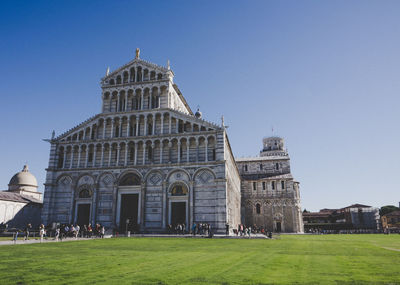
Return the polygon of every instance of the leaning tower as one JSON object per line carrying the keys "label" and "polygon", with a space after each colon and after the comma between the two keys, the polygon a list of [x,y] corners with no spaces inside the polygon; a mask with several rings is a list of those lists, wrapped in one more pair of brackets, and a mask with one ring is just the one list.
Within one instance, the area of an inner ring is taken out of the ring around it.
{"label": "leaning tower", "polygon": [[242,181],[241,187],[242,197],[242,210],[241,215],[243,223],[249,226],[263,227],[270,231],[281,232],[293,232],[298,233],[303,232],[303,226],[299,188],[299,182],[295,181],[291,173],[290,166],[290,159],[284,144],[284,139],[279,137],[267,137],[263,139],[263,146],[258,157],[237,158],[236,160]]}

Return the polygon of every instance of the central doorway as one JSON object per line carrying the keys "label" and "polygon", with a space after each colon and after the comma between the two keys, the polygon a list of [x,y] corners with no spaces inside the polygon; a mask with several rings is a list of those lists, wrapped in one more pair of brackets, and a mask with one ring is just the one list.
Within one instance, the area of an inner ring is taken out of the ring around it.
{"label": "central doorway", "polygon": [[281,231],[281,222],[276,222],[276,230],[279,234]]}
{"label": "central doorway", "polygon": [[77,224],[82,227],[84,225],[88,225],[90,220],[90,204],[78,204],[77,215]]}
{"label": "central doorway", "polygon": [[174,226],[178,224],[186,224],[186,202],[171,202],[171,224]]}
{"label": "central doorway", "polygon": [[137,194],[122,194],[121,197],[120,221],[120,232],[127,232],[125,231],[137,232],[138,230],[138,207],[139,195]]}

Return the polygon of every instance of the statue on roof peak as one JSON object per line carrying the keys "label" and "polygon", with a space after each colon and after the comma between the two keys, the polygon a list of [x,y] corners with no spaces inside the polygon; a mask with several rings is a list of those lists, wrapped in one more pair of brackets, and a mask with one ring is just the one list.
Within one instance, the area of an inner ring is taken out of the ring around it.
{"label": "statue on roof peak", "polygon": [[136,54],[135,59],[139,59],[140,55],[140,49],[138,48],[136,48]]}

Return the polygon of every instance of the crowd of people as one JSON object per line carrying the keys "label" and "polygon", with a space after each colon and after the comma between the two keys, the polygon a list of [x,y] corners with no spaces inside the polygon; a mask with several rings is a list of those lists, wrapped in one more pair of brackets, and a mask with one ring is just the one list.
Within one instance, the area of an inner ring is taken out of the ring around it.
{"label": "crowd of people", "polygon": [[326,229],[314,228],[310,228],[305,230],[305,233],[316,234],[368,234],[385,233],[385,231],[372,229],[341,229],[343,230],[335,229]]}
{"label": "crowd of people", "polygon": [[207,223],[193,223],[193,224],[191,228],[187,230],[185,224],[183,223],[179,223],[177,224],[170,224],[167,226],[167,230],[168,234],[175,234],[182,235],[186,233],[192,234],[193,236],[200,235],[212,236],[212,234],[211,225]]}
{"label": "crowd of people", "polygon": [[[81,227],[77,224],[54,224],[50,226],[46,227],[42,224],[39,226],[38,231],[33,230],[31,223],[27,224],[27,225],[22,233],[23,233],[24,240],[28,240],[32,234],[35,235],[37,231],[42,242],[44,238],[45,239],[52,238],[57,241],[62,240],[68,238],[90,238],[95,237],[104,238],[105,232],[105,227],[100,224],[96,224],[93,228],[92,224],[84,225]],[[20,232],[16,231],[13,237],[15,242],[18,238]]]}

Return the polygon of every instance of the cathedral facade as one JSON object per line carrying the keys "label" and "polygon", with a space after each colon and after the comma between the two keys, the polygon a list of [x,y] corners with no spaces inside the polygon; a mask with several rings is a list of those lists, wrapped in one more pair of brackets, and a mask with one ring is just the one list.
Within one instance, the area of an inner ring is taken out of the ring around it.
{"label": "cathedral facade", "polygon": [[240,223],[240,178],[224,126],[205,121],[199,111],[194,114],[177,86],[173,81],[174,73],[170,68],[156,65],[140,59],[138,51],[136,58],[113,72],[109,73],[101,80],[102,96],[102,112],[92,117],[61,135],[48,140],[51,145],[49,166],[47,170],[42,218],[44,224],[48,224],[53,222],[87,224],[101,223],[107,227],[118,228],[121,232],[129,229],[144,232],[161,232],[166,230],[168,225],[181,223],[186,225],[187,230],[193,223],[209,223],[215,232],[224,232],[226,223],[233,225]]}
{"label": "cathedral facade", "polygon": [[220,125],[204,120],[200,111],[193,113],[178,87],[174,82],[174,73],[170,68],[157,65],[140,59],[138,49],[135,59],[112,72],[107,71],[106,76],[101,79],[102,97],[102,108],[101,112],[62,134],[49,139],[50,146],[50,158],[46,177],[42,223],[48,224],[53,222],[87,224],[101,223],[108,228],[114,228],[122,232],[129,230],[144,232],[166,232],[168,225],[185,224],[188,231],[194,223],[209,223],[215,233],[224,233],[227,224],[232,228],[243,222],[241,215],[242,194],[240,170],[234,158],[223,121]]}

